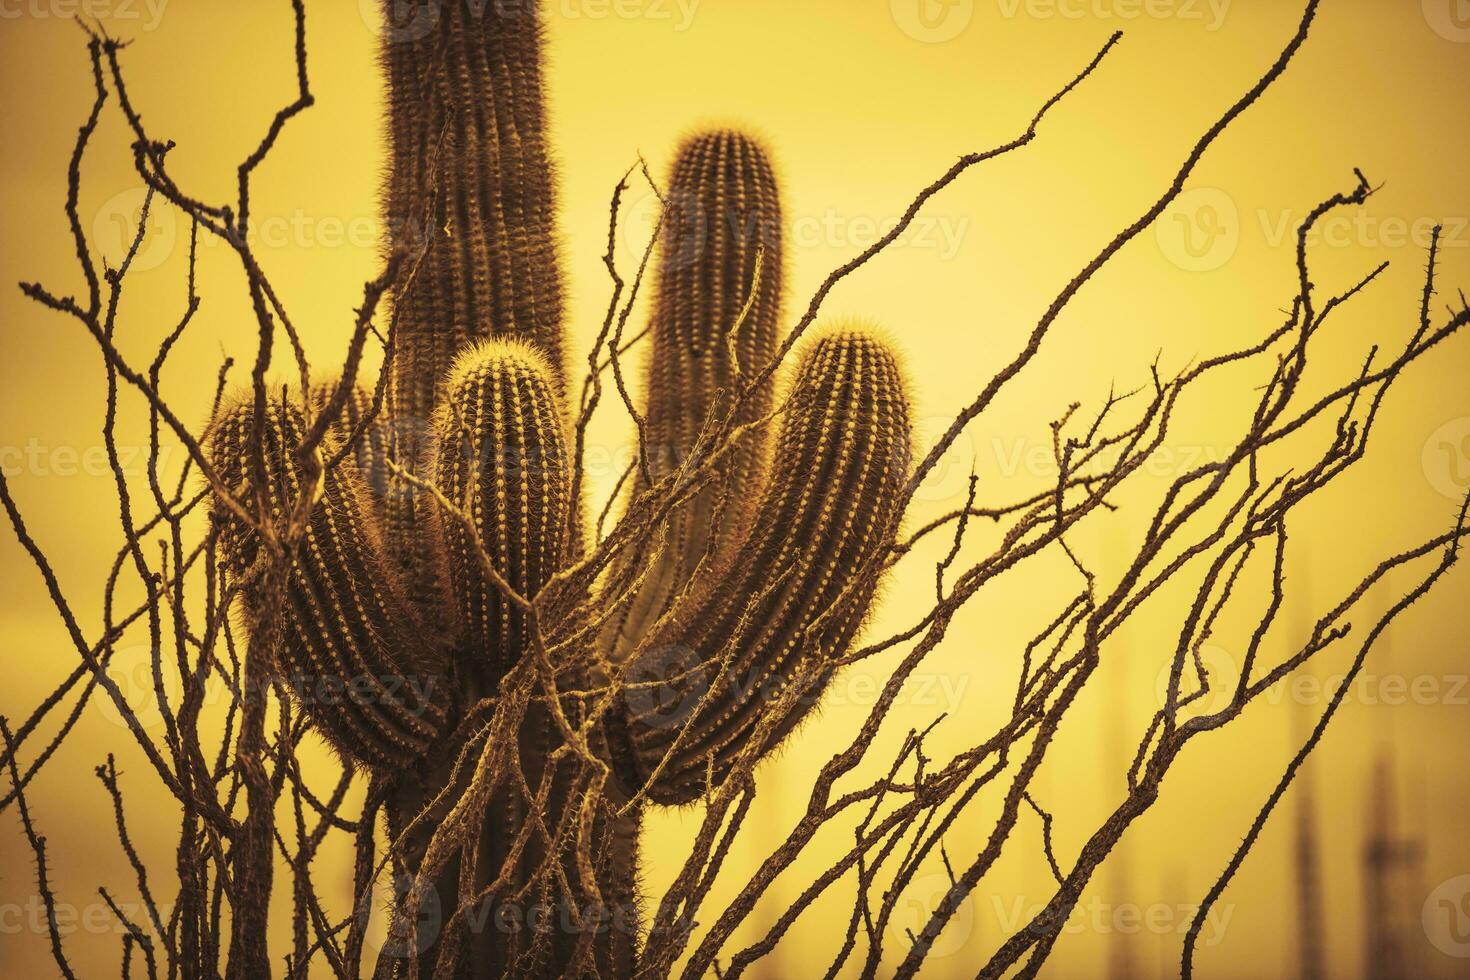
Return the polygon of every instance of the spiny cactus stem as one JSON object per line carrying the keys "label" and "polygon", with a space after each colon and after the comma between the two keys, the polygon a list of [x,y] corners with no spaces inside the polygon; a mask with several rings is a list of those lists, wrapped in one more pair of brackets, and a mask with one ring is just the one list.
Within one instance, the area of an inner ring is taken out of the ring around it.
{"label": "spiny cactus stem", "polygon": [[[452,804],[431,835],[415,877],[426,884],[438,876],[479,827],[495,793],[524,793],[531,803],[532,820],[522,821],[510,843],[509,853],[497,877],[480,889],[489,898],[510,886],[512,870],[536,829],[550,839],[540,815],[550,792],[550,772],[544,773],[540,786],[533,794],[523,778],[515,786],[513,774],[524,775],[515,756],[518,745],[516,734],[523,723],[527,706],[532,703],[539,675],[520,666],[512,670],[498,696],[502,710],[497,711],[488,727],[461,747],[449,777],[431,801],[417,814],[399,835],[399,843],[445,804]],[[421,897],[414,896],[399,909],[401,919],[416,920]],[[468,768],[469,782],[461,787],[461,777]],[[477,740],[483,742],[472,762],[471,758]]]}
{"label": "spiny cactus stem", "polygon": [[510,602],[527,614],[534,614],[534,601],[519,592],[501,573],[486,549],[475,519],[460,506],[449,499],[438,486],[417,476],[396,462],[388,459],[386,465],[394,476],[403,480],[411,487],[430,496],[440,510],[461,526],[472,542],[480,569]]}
{"label": "spiny cactus stem", "polygon": [[526,615],[531,650],[547,692],[547,698],[552,708],[552,715],[563,737],[585,759],[597,765],[597,757],[588,744],[584,734],[571,724],[556,694],[556,675],[540,624],[540,597],[528,598],[518,591],[499,570],[486,549],[474,518],[447,497],[439,487],[416,476],[390,461],[390,468],[414,487],[431,495],[439,509],[461,525],[473,544],[480,569],[504,596]]}
{"label": "spiny cactus stem", "polygon": [[[614,340],[607,361],[601,361],[602,353],[618,317],[621,296],[626,284],[618,270],[616,260],[616,248],[618,221],[623,193],[629,188],[628,179],[638,164],[634,163],[614,187],[610,204],[607,249],[602,259],[612,281],[613,287],[605,317],[587,357],[588,371],[582,382],[579,402],[581,407],[574,429],[572,500],[580,500],[581,485],[584,479],[583,460],[587,428],[601,399],[603,371],[611,366],[611,362],[647,333],[647,328],[621,348]],[[646,262],[646,257],[635,280],[635,291],[640,286]],[[656,230],[653,238],[646,247],[645,254],[651,254],[658,234]],[[609,506],[624,482],[626,475],[614,491]],[[599,539],[602,520],[608,511],[606,507],[599,519]]]}
{"label": "spiny cactus stem", "polygon": [[[732,638],[712,659],[717,665],[717,672],[690,713],[690,718],[697,718],[727,693],[724,685],[741,652],[740,643],[751,624],[748,612],[742,619]],[[699,734],[695,725],[682,725],[671,744],[654,765],[638,790],[635,799],[641,800],[652,791],[668,768],[679,761],[679,753],[688,739]],[[774,728],[780,717],[767,715],[762,718],[741,752],[742,757],[752,751],[757,758],[765,751],[755,737],[766,734],[766,727]],[[703,661],[674,676],[660,679],[660,685],[674,685],[681,681],[695,680],[704,677],[711,661]],[[783,587],[796,569],[787,569],[780,574],[764,589],[752,597],[751,607],[755,608],[760,602]],[[635,663],[638,656],[646,651],[647,640],[655,634],[657,627],[666,624],[670,614],[666,614],[629,658]],[[716,774],[711,771],[706,773],[705,792],[724,791]],[[706,756],[706,769],[713,766],[713,753]]]}
{"label": "spiny cactus stem", "polygon": [[[773,166],[759,142],[739,132],[722,130],[695,135],[680,145],[666,195],[660,192],[659,259],[651,327],[654,342],[646,373],[646,420],[639,428],[637,495],[656,487],[665,494],[694,471],[736,426],[765,412],[769,386],[744,402],[732,402],[731,391],[741,388],[745,370],[764,364],[776,345],[783,279],[780,204]],[[714,519],[715,495],[728,493],[729,511],[719,518],[732,526],[743,526],[758,494],[762,439],[736,440],[711,470],[723,491],[707,488],[690,499],[668,519],[669,543],[655,558],[644,545],[621,558],[622,563],[651,565],[649,578],[605,642],[618,660],[666,613],[692,577],[712,540],[717,546],[734,544],[734,535],[722,534]],[[620,361],[614,359],[615,380],[620,375]],[[677,478],[673,485],[663,482],[672,472]]]}
{"label": "spiny cactus stem", "polygon": [[644,485],[651,485],[653,481],[647,450],[647,419],[638,410],[630,393],[624,376],[619,352],[622,348],[626,325],[645,277],[646,271],[664,223],[664,218],[661,212],[652,235],[644,251],[627,301],[619,314],[610,346],[609,361],[616,389],[636,429],[638,454],[637,463]]}
{"label": "spiny cactus stem", "polygon": [[423,37],[390,36],[382,51],[390,82],[391,170],[385,203],[395,241],[428,240],[429,252],[415,288],[396,291],[403,310],[406,346],[395,369],[393,417],[428,420],[439,382],[461,346],[493,336],[515,336],[538,344],[558,374],[562,370],[561,288],[552,223],[554,208],[553,169],[548,158],[542,124],[540,50],[541,15],[532,4],[509,5],[451,0],[433,5],[433,28]]}

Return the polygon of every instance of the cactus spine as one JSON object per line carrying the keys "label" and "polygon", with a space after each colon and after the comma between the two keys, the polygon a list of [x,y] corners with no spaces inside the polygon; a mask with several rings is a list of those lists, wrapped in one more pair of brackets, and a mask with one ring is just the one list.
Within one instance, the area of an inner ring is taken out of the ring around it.
{"label": "cactus spine", "polygon": [[[356,470],[344,464],[326,472],[321,497],[296,548],[283,596],[268,596],[246,584],[243,601],[247,617],[263,617],[275,613],[270,604],[280,602],[283,628],[275,672],[301,699],[321,733],[347,757],[371,766],[396,767],[422,757],[442,732],[449,689],[441,667],[425,644],[411,608],[402,600],[390,569],[380,557],[371,500]],[[265,443],[266,495],[275,513],[285,516],[302,490],[301,478],[292,456],[307,432],[302,411],[281,395],[258,430]],[[225,408],[211,429],[208,446],[221,476],[241,496],[251,492],[248,442],[257,437],[252,403],[247,399]],[[222,549],[235,576],[248,584],[258,556],[258,537],[217,511]]]}
{"label": "cactus spine", "polygon": [[[582,549],[578,502],[572,500],[552,178],[544,143],[539,20],[534,3],[389,2],[383,63],[390,85],[391,166],[384,203],[396,245],[424,249],[415,275],[398,285],[387,416],[325,477],[306,532],[293,548],[284,606],[246,590],[243,612],[254,620],[279,612],[286,638],[275,673],[389,679],[355,700],[304,706],[328,740],[393,788],[387,820],[400,868],[413,873],[430,858],[434,828],[466,812],[455,801],[481,793],[479,775],[452,765],[461,747],[504,754],[512,771],[484,789],[483,819],[433,875],[448,926],[417,958],[424,977],[631,975],[636,957],[637,807],[618,816],[605,800],[588,813],[588,781],[567,764],[561,719],[579,727],[600,679],[661,676],[674,660],[682,676],[676,724],[633,685],[604,707],[586,744],[605,758],[607,800],[684,804],[722,780],[740,751],[768,752],[799,723],[867,614],[885,551],[896,532],[909,458],[907,392],[891,351],[861,328],[830,331],[804,350],[771,447],[757,428],[712,467],[714,480],[671,509],[655,533],[617,558],[568,621],[539,624],[583,653],[550,664],[554,695],[531,682],[544,667],[522,600],[530,600]],[[773,166],[755,139],[721,130],[687,140],[675,161],[660,259],[645,400],[650,471],[638,493],[666,485],[711,419],[740,424],[763,418],[777,405],[770,385],[751,392],[731,417],[731,397],[778,350],[783,276],[780,205]],[[284,399],[259,423],[244,399],[215,421],[209,449],[227,478],[244,487],[259,432],[271,481],[265,523],[282,522],[301,489],[295,456],[305,430],[303,413]],[[604,906],[591,935],[553,927],[549,939],[498,927],[499,908],[453,917],[461,895],[549,908]],[[220,507],[215,516],[231,571],[247,581],[260,543]],[[514,725],[465,744],[487,703]],[[392,679],[421,674],[439,681],[430,692],[388,693]],[[567,826],[592,843],[590,864],[567,852]],[[335,445],[368,407],[360,391],[350,402]],[[802,690],[778,715],[769,693],[794,682]],[[378,976],[406,976],[408,961],[383,955]],[[385,455],[434,491],[388,475]],[[549,791],[538,806],[531,797],[546,773]],[[642,583],[630,596],[611,587],[613,581]]]}
{"label": "cactus spine", "polygon": [[[655,353],[648,364],[646,438],[652,478],[661,479],[686,462],[711,414],[721,417],[736,383],[736,365],[728,355],[730,333],[739,326],[734,345],[740,371],[751,374],[766,365],[777,349],[783,278],[781,208],[774,170],[763,148],[746,134],[724,130],[694,136],[680,147],[669,184],[651,328]],[[718,486],[710,486],[672,516],[666,546],[654,556],[646,584],[620,623],[617,645],[625,653],[667,609],[686,586],[709,541],[720,496]],[[748,515],[758,477],[764,446],[762,430],[737,446],[731,458],[717,468],[728,489],[721,524],[739,527]],[[770,408],[771,390],[767,384],[744,403],[735,421],[742,423],[758,418]],[[637,489],[647,489],[640,474]]]}

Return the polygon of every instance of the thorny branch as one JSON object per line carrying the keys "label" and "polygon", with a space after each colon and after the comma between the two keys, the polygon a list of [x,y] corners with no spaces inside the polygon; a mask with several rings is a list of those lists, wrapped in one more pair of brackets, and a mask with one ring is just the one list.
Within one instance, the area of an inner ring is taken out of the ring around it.
{"label": "thorny branch", "polygon": [[[730,774],[704,798],[698,829],[669,889],[658,898],[639,951],[638,974],[738,977],[775,949],[813,900],[834,888],[853,888],[853,912],[827,972],[833,977],[856,955],[866,976],[885,964],[908,978],[1007,847],[1039,847],[1056,882],[1045,908],[1002,942],[978,974],[1034,976],[1053,949],[1069,910],[1130,825],[1153,806],[1174,763],[1193,739],[1225,729],[1272,688],[1356,632],[1364,634],[1350,670],[1206,899],[1185,941],[1181,971],[1190,977],[1201,920],[1233,877],[1387,626],[1443,578],[1467,533],[1466,505],[1446,531],[1381,561],[1274,666],[1264,662],[1284,600],[1290,521],[1364,457],[1381,406],[1404,373],[1470,322],[1465,304],[1434,324],[1437,233],[1410,339],[1392,357],[1375,347],[1356,374],[1305,405],[1299,391],[1313,345],[1331,315],[1377,279],[1383,267],[1323,302],[1309,274],[1309,232],[1333,210],[1362,205],[1374,190],[1360,173],[1354,185],[1317,206],[1297,229],[1297,288],[1286,320],[1249,344],[1167,374],[1155,362],[1143,387],[1097,406],[1065,405],[1051,428],[1056,484],[1019,500],[983,504],[972,476],[964,506],[921,523],[863,574],[904,573],[929,536],[948,533],[951,544],[933,570],[934,604],[917,622],[831,663],[808,668],[777,693]],[[275,856],[291,871],[291,976],[306,976],[318,953],[334,977],[360,976],[366,914],[414,826],[379,845],[385,787],[344,766],[319,793],[297,754],[308,730],[267,671],[276,635],[251,636],[244,656],[227,610],[242,587],[278,587],[330,468],[366,433],[363,419],[339,447],[328,435],[345,411],[370,337],[395,350],[373,324],[381,297],[422,258],[394,253],[366,289],[341,366],[296,450],[304,489],[282,521],[259,490],[248,500],[230,493],[163,391],[166,360],[201,304],[195,277],[197,235],[222,239],[244,271],[258,336],[250,386],[263,419],[277,329],[291,344],[302,391],[311,391],[309,356],[248,237],[252,177],[276,148],[281,129],[311,106],[303,0],[293,0],[298,91],[237,170],[237,200],[212,205],[182,189],[166,167],[172,143],[150,137],[125,83],[122,42],[94,33],[87,46],[96,96],[68,161],[65,214],[86,288],[80,299],[25,282],[26,296],[83,326],[102,354],[108,406],[102,430],[113,472],[122,541],[102,585],[104,620],[90,638],[0,472],[0,502],[62,620],[80,662],[14,731],[0,720],[11,787],[0,807],[16,806],[33,855],[55,963],[70,977],[48,874],[46,840],[34,826],[26,797],[99,690],[123,717],[152,774],[178,804],[179,834],[173,878],[147,866],[129,834],[123,779],[110,754],[97,770],[144,914],[129,918],[110,890],[101,893],[123,927],[124,976],[136,951],[150,976],[264,976]],[[786,408],[740,426],[737,409],[785,363],[833,289],[894,243],[933,197],[981,163],[1029,146],[1043,122],[1118,46],[1116,33],[1011,142],[963,157],[914,197],[891,232],[822,281],[773,361],[743,374],[728,406],[707,419],[696,451],[675,471],[655,480],[621,360],[644,335],[624,336],[663,220],[626,283],[612,249],[623,195],[636,168],[663,199],[641,158],[615,186],[609,210],[610,303],[590,353],[576,416],[573,500],[583,495],[585,438],[608,372],[638,436],[638,455],[611,493],[616,499],[636,468],[644,487],[609,526],[613,500],[601,510],[594,539],[536,596],[517,594],[476,541],[487,577],[529,618],[534,649],[460,724],[451,779],[423,812],[438,814],[416,886],[432,879],[482,823],[492,792],[514,791],[532,813],[563,778],[587,801],[578,815],[527,820],[507,850],[512,864],[529,851],[573,854],[572,873],[592,882],[589,826],[607,790],[608,766],[597,747],[599,724],[623,697],[679,679],[636,679],[602,657],[594,640],[635,595],[673,514],[717,479],[719,461]],[[1166,583],[1188,577],[1196,599],[1178,613],[1166,699],[1142,733],[1123,799],[1074,856],[1060,853],[1033,780],[1113,638]],[[931,755],[928,738],[947,718],[907,733],[892,760],[875,757],[903,684],[943,645],[954,619],[983,588],[1060,556],[1078,577],[1058,592],[1044,626],[1015,655],[1018,683],[1009,715],[970,725],[984,736],[946,759]],[[758,791],[757,747],[830,670],[890,651],[902,654],[855,736],[820,768],[802,813],[721,909],[709,902]],[[1171,433],[1187,397],[1230,367],[1266,365],[1249,420],[1224,457],[1175,476],[1156,504],[1117,581],[1105,585],[1070,543],[1077,528],[1116,512]],[[1280,78],[1308,36],[1319,2],[1310,0],[1296,32],[1264,75],[1196,143],[1163,193],[1064,285],[1016,355],[983,384],[909,478],[907,501],[1007,385],[1018,384],[1074,297],[1175,201],[1210,146]],[[187,216],[191,231],[184,309],[145,370],[131,365],[116,343],[127,278],[150,210],[168,206]],[[149,190],[138,230],[120,267],[99,272],[77,212],[85,155],[111,96],[130,132],[135,165]],[[813,854],[821,829],[852,813],[856,827],[760,939],[738,949],[731,942],[783,871]],[[234,581],[187,519],[210,496],[261,536],[264,557],[246,582]],[[1190,713],[1211,688],[1199,651],[1233,609],[1251,614],[1244,670],[1224,709]],[[151,734],[108,669],[121,643],[144,631],[162,735]],[[126,390],[142,396],[151,426],[146,498],[127,481],[113,436]],[[948,892],[903,949],[885,946],[903,891],[938,858],[947,874]],[[545,705],[564,740],[545,774],[524,773],[512,749],[529,704]],[[1365,630],[1355,626],[1366,597],[1390,572],[1437,560],[1413,589]],[[334,834],[350,840],[355,854],[352,894],[337,895],[312,877],[311,863]],[[510,885],[505,874],[444,910],[452,925]],[[188,462],[176,486],[164,488],[158,474],[166,439],[184,448]],[[988,833],[971,847],[954,830],[985,792]],[[682,672],[725,681],[733,650]],[[1295,468],[1271,472],[1265,453],[1290,438]],[[1015,832],[1024,806],[1041,822],[1035,844],[1023,844]],[[1250,596],[1251,570],[1265,563],[1266,599]],[[137,606],[117,604],[130,575],[144,594]],[[431,485],[423,485],[452,520],[469,519]],[[976,521],[986,521],[987,549],[974,545]],[[425,892],[412,886],[401,900],[412,910]],[[566,865],[549,860],[544,878],[566,876]],[[597,677],[592,687],[567,688],[572,676]],[[231,362],[225,361],[215,391],[217,409]],[[1328,427],[1327,443],[1311,449],[1309,435]],[[219,705],[207,695],[211,683],[230,693]],[[266,472],[258,445],[251,471]],[[370,412],[384,400],[380,377]]]}

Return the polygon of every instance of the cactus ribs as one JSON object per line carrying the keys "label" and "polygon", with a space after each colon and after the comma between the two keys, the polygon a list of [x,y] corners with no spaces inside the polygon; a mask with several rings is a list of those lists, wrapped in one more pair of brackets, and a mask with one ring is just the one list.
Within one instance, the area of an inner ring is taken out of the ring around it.
{"label": "cactus ribs", "polygon": [[[437,976],[568,975],[596,966],[617,976],[631,973],[636,933],[637,821],[643,801],[678,806],[715,789],[753,738],[768,752],[795,726],[821,685],[772,724],[770,692],[844,655],[869,609],[882,559],[894,542],[909,461],[909,411],[897,361],[880,340],[850,325],[826,331],[806,349],[778,413],[768,368],[777,352],[783,278],[779,189],[767,152],[749,135],[726,130],[696,135],[680,149],[667,193],[643,414],[644,459],[629,499],[677,498],[623,547],[609,573],[570,603],[541,593],[585,548],[580,508],[573,497],[560,272],[553,234],[553,179],[542,129],[540,27],[534,5],[441,4],[433,31],[385,44],[392,154],[385,199],[391,229],[433,229],[409,281],[393,295],[396,338],[385,412],[367,427],[371,396],[360,390],[323,451],[358,450],[348,464],[329,469],[291,560],[278,608],[249,588],[243,598],[253,637],[277,634],[276,672],[338,679],[351,698],[301,707],[344,757],[392,785],[389,823],[399,837],[404,874],[432,883],[438,903],[463,902],[470,925],[429,943],[405,934],[394,948],[425,946],[421,967]],[[208,453],[236,497],[264,500],[268,521],[284,522],[302,491],[294,454],[307,432],[298,395],[282,390],[261,418],[247,392],[214,422]],[[498,709],[496,765],[456,766],[474,710],[514,698],[523,703]],[[255,531],[218,506],[214,511],[229,569],[245,580],[259,557]],[[717,459],[699,459],[712,425],[746,429]],[[450,835],[436,829],[455,795],[475,809]],[[503,928],[527,908],[556,924],[543,931]],[[587,766],[607,767],[607,797],[587,793]],[[353,467],[365,442],[385,446],[363,473]],[[248,461],[263,446],[266,488],[257,487]],[[384,957],[382,974],[405,970],[403,958]],[[687,709],[671,721],[666,703],[673,696]],[[626,677],[646,679],[609,698]]]}

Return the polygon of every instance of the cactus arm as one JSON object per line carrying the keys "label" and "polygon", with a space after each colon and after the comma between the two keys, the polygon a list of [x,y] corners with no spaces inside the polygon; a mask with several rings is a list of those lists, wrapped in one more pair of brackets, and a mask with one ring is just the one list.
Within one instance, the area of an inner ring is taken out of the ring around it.
{"label": "cactus arm", "polygon": [[388,133],[392,151],[384,204],[393,241],[414,251],[426,241],[428,249],[412,283],[401,283],[394,300],[400,329],[391,405],[394,417],[430,420],[439,384],[463,347],[493,337],[521,339],[540,348],[561,383],[563,370],[562,283],[552,217],[554,212],[553,173],[543,134],[540,39],[542,28],[536,4],[523,0],[507,3],[445,0],[414,5],[387,3],[383,56],[390,81]]}
{"label": "cactus arm", "polygon": [[[370,498],[355,468],[343,465],[325,474],[321,495],[296,546],[281,598],[284,631],[273,673],[299,699],[319,730],[346,758],[375,767],[404,766],[421,757],[442,732],[452,694],[443,666],[426,643],[379,552]],[[281,521],[298,497],[301,483],[294,452],[306,434],[304,414],[296,404],[272,397],[262,434],[272,520]],[[219,475],[238,493],[247,497],[250,444],[255,437],[253,398],[248,393],[223,409],[211,428],[206,445]],[[221,552],[232,574],[246,582],[261,548],[256,532],[219,507],[211,516],[221,536]],[[247,585],[241,595],[244,615],[252,622],[271,614],[268,597]]]}
{"label": "cactus arm", "polygon": [[520,599],[531,600],[562,563],[570,508],[570,460],[551,369],[536,350],[512,342],[492,341],[466,349],[448,376],[435,423],[435,446],[428,472],[447,500],[472,520],[475,530],[437,510],[434,521],[451,620],[458,626],[453,645],[474,662],[465,666],[481,678],[485,689],[516,662],[529,643],[524,612],[489,574],[484,561]]}
{"label": "cactus arm", "polygon": [[[748,741],[783,684],[814,668],[824,683],[823,665],[845,652],[866,614],[878,582],[878,562],[896,533],[902,491],[909,465],[909,423],[905,388],[892,352],[862,332],[844,331],[822,337],[803,357],[770,468],[771,476],[745,538],[726,560],[692,583],[692,594],[640,645],[638,657],[627,667],[630,682],[667,678],[667,687],[652,696],[630,687],[620,728],[612,733],[625,741],[615,754],[634,770],[630,778],[657,802],[678,804],[702,794],[711,765],[717,780]],[[772,726],[760,751],[768,751],[798,723],[821,691],[818,683]]]}
{"label": "cactus arm", "polygon": [[[339,447],[350,440],[352,444],[348,453],[338,465],[353,464],[370,499],[369,506],[376,517],[381,518],[381,501],[386,490],[390,469],[387,462],[388,454],[389,428],[381,411],[364,427],[362,422],[372,413],[373,393],[359,385],[354,385],[332,425],[331,432]],[[313,412],[323,412],[337,381],[333,378],[328,384],[312,386],[311,403]],[[381,528],[381,520],[375,520],[374,525]]]}
{"label": "cactus arm", "polygon": [[[482,0],[384,1],[383,59],[390,87],[387,133],[392,148],[383,204],[392,245],[421,258],[414,274],[397,283],[393,299],[397,326],[388,402],[395,460],[416,473],[428,450],[433,416],[444,378],[463,348],[490,338],[514,338],[538,347],[550,365],[559,387],[563,385],[562,283],[554,226],[554,174],[545,143],[541,83],[541,16],[533,0],[486,2]],[[444,585],[432,579],[432,546],[422,526],[433,504],[400,482],[387,496],[386,528],[390,546],[415,602],[429,604]]]}
{"label": "cactus arm", "polygon": [[[781,206],[774,169],[766,152],[756,139],[734,130],[704,132],[684,141],[677,154],[668,190],[651,325],[652,347],[647,376],[646,446],[654,481],[676,470],[691,453],[712,409],[719,415],[737,383],[737,366],[730,357],[729,335],[750,303],[733,345],[740,371],[750,375],[766,364],[776,351],[784,281]],[[615,657],[631,649],[688,583],[707,547],[711,531],[745,525],[766,446],[762,428],[743,441],[720,467],[726,508],[714,529],[721,486],[711,485],[670,516],[666,547],[652,559],[644,586],[616,624]],[[743,402],[736,424],[752,421],[769,411],[773,393],[767,384]],[[733,545],[739,537],[724,532],[715,544]],[[648,555],[629,555],[629,563],[647,562]],[[648,489],[640,474],[636,491]]]}

